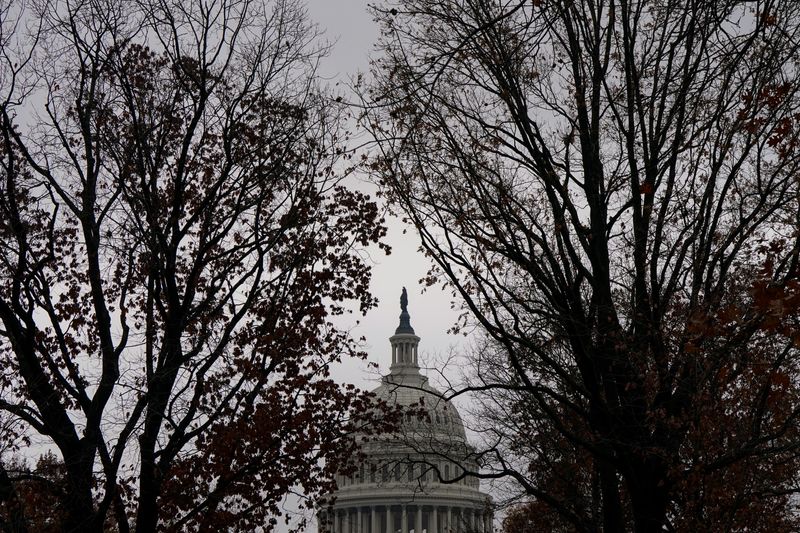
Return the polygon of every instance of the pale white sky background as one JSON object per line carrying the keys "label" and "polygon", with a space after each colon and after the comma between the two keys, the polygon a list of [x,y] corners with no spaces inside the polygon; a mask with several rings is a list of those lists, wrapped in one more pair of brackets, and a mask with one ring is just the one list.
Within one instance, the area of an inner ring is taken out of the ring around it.
{"label": "pale white sky background", "polygon": [[[391,354],[389,340],[398,324],[400,311],[399,298],[403,285],[408,289],[411,321],[417,335],[421,337],[420,350],[423,365],[433,365],[446,359],[451,352],[460,353],[469,340],[462,336],[448,335],[447,331],[455,322],[457,313],[451,309],[451,296],[437,287],[428,288],[423,295],[418,281],[427,273],[429,263],[418,250],[420,240],[412,228],[406,228],[398,219],[387,219],[390,225],[387,241],[392,247],[392,253],[388,256],[376,249],[371,256],[374,262],[373,277],[370,289],[381,303],[365,317],[350,317],[341,325],[351,328],[356,337],[365,336],[368,361],[346,361],[332,371],[336,381],[353,383],[362,388],[371,389],[377,386],[378,373],[367,368],[368,362],[378,363],[381,374],[388,373]],[[333,48],[321,67],[321,74],[332,86],[339,82],[341,91],[358,72],[368,73],[369,60],[379,33],[378,27],[367,10],[367,0],[305,0],[309,16],[325,34],[325,38],[333,43]],[[444,374],[449,380],[458,381],[464,368],[454,364],[444,369]],[[362,181],[354,180],[354,185],[373,195],[376,188],[362,177]],[[465,398],[455,402],[463,417],[467,418]],[[442,382],[434,372],[427,371],[432,383],[441,387]],[[317,529],[313,520],[306,531],[312,532]],[[357,318],[361,324],[354,325]]]}
{"label": "pale white sky background", "polygon": [[[390,361],[389,338],[397,327],[400,310],[399,298],[403,285],[409,291],[409,308],[412,326],[421,338],[420,351],[425,363],[444,358],[452,348],[457,348],[465,342],[464,336],[447,335],[446,331],[455,322],[456,314],[451,308],[449,295],[434,286],[421,295],[421,287],[418,282],[426,273],[429,262],[418,252],[419,238],[410,227],[403,235],[404,226],[398,219],[390,219],[388,240],[393,252],[388,256],[377,250],[370,256],[375,261],[371,291],[380,301],[379,307],[370,312],[353,331],[354,335],[366,337],[370,362],[378,363],[383,373],[387,372]],[[367,10],[367,0],[306,0],[309,16],[325,34],[326,39],[333,43],[333,48],[321,67],[321,74],[332,85],[339,83],[343,87],[359,72],[368,73],[370,56],[379,33],[378,27]],[[335,370],[335,378],[372,389],[371,381],[377,377],[374,371],[368,371],[366,362],[350,361]],[[356,186],[373,194],[375,188],[367,182],[356,182]],[[355,323],[352,317],[347,325]]]}

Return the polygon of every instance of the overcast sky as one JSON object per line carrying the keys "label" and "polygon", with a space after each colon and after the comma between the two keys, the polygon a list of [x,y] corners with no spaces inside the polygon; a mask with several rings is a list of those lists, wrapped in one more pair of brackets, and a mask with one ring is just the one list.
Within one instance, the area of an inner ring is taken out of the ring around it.
{"label": "overcast sky", "polygon": [[[379,364],[383,373],[387,373],[390,362],[389,338],[397,327],[400,310],[399,297],[403,286],[407,287],[409,294],[409,309],[412,325],[421,339],[420,352],[424,360],[430,362],[444,357],[452,347],[457,347],[464,342],[464,337],[447,335],[446,331],[454,322],[456,315],[450,308],[450,298],[437,288],[431,288],[424,295],[418,282],[426,273],[428,264],[418,251],[419,239],[411,229],[403,235],[403,225],[397,220],[390,220],[388,242],[393,249],[389,257],[378,251],[371,255],[375,263],[371,290],[380,300],[380,306],[368,314],[354,331],[357,336],[365,335],[368,345],[369,361]],[[369,59],[379,31],[367,9],[367,2],[363,0],[306,0],[310,19],[318,24],[328,40],[333,42],[333,48],[321,67],[321,74],[332,84],[338,83],[344,84],[359,71],[367,73],[369,66]],[[368,372],[365,362],[348,362],[335,372],[335,378],[351,382],[367,387],[371,385],[365,380],[376,377],[374,372]],[[375,189],[365,182],[356,185],[371,192]]]}
{"label": "overcast sky", "polygon": [[[459,352],[466,343],[465,337],[448,335],[445,331],[453,325],[457,314],[450,309],[451,298],[438,288],[429,288],[423,295],[418,281],[427,273],[428,262],[418,251],[419,239],[411,228],[405,228],[400,221],[390,218],[387,242],[393,247],[389,257],[376,250],[371,256],[374,261],[373,278],[370,291],[381,301],[378,307],[364,317],[352,317],[345,327],[353,326],[356,318],[360,319],[360,324],[353,329],[353,335],[366,337],[368,361],[379,364],[381,374],[386,374],[391,361],[389,338],[398,325],[400,312],[399,299],[403,285],[408,289],[411,321],[417,335],[421,337],[420,352],[423,364],[433,365],[445,359],[451,351]],[[367,73],[369,66],[369,59],[380,31],[367,10],[367,0],[305,0],[309,15],[325,34],[325,38],[333,43],[333,48],[321,67],[321,74],[332,85],[344,85],[359,72]],[[371,389],[377,386],[378,374],[363,361],[347,361],[333,371],[333,375],[338,381],[354,383],[360,387]],[[449,380],[458,380],[460,371],[454,367],[443,369]],[[355,181],[354,185],[373,194],[376,188],[368,183]],[[427,371],[433,383],[441,382],[433,372]],[[459,399],[457,405],[464,416],[464,399]],[[316,530],[313,521],[307,531]]]}

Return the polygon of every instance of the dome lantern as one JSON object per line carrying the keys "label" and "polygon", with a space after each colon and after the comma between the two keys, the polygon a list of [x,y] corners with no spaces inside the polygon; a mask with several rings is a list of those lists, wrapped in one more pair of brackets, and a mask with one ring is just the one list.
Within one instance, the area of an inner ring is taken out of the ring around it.
{"label": "dome lantern", "polygon": [[392,364],[390,368],[392,373],[401,373],[407,368],[411,369],[418,368],[418,347],[420,339],[416,334],[410,323],[410,315],[408,311],[408,298],[406,288],[403,286],[400,302],[401,307],[400,322],[393,336],[389,339],[392,346]]}

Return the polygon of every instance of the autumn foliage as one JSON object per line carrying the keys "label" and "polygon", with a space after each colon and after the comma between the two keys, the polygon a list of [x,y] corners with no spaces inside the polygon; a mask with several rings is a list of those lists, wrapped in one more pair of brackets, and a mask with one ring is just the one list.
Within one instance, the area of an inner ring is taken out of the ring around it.
{"label": "autumn foliage", "polygon": [[796,1],[532,1],[412,0],[379,4],[374,13],[382,24],[381,55],[373,63],[374,80],[363,87],[364,124],[377,142],[371,169],[393,206],[416,229],[433,264],[427,283],[446,283],[464,314],[456,329],[484,332],[473,353],[474,380],[452,394],[476,391],[485,446],[476,458],[485,468],[473,475],[504,479],[520,506],[505,523],[509,531],[797,531],[800,458],[800,299],[800,149],[800,8]]}
{"label": "autumn foliage", "polygon": [[[356,340],[332,324],[331,317],[351,309],[364,313],[376,303],[367,290],[371,270],[359,251],[385,235],[376,205],[366,196],[341,185],[348,170],[341,106],[319,89],[314,68],[324,50],[301,8],[290,1],[128,2],[97,0],[76,3],[55,1],[34,3],[10,1],[0,5],[0,238],[0,409],[15,420],[15,429],[0,435],[5,452],[0,467],[0,525],[10,531],[44,531],[39,514],[48,514],[52,528],[64,531],[248,531],[275,526],[283,497],[292,492],[304,493],[307,505],[333,488],[333,472],[345,471],[356,447],[352,435],[375,412],[366,394],[334,384],[327,375],[331,362],[360,354]],[[37,451],[51,450],[46,464],[35,465]]]}

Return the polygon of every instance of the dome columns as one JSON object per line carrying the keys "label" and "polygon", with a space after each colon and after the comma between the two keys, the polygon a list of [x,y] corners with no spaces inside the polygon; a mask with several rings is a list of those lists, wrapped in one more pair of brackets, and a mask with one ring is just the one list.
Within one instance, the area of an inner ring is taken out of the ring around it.
{"label": "dome columns", "polygon": [[320,531],[327,533],[492,533],[493,515],[484,508],[456,505],[418,504],[410,503],[408,504],[376,504],[335,509],[320,517]]}
{"label": "dome columns", "polygon": [[401,366],[418,367],[418,347],[420,338],[413,334],[397,334],[389,338],[392,348],[392,369],[396,366]]}

